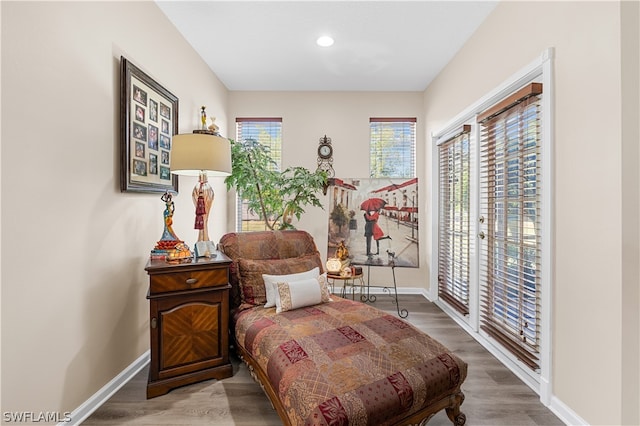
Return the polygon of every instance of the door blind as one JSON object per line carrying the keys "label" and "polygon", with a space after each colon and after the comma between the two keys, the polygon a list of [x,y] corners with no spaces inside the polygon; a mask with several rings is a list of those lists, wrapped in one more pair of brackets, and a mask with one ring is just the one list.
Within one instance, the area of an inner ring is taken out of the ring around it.
{"label": "door blind", "polygon": [[542,84],[533,83],[478,116],[481,127],[480,158],[481,221],[485,224],[481,227],[480,242],[480,315],[481,329],[533,370],[539,368],[540,312],[540,288],[541,272],[540,268],[541,204],[541,127],[540,123]]}
{"label": "door blind", "polygon": [[471,126],[466,124],[458,133],[439,145],[439,208],[438,237],[439,241],[438,258],[438,288],[439,298],[445,301],[463,315],[467,315],[469,311],[469,270],[471,246],[470,229],[470,190],[469,186],[471,155],[470,141],[469,137]]}

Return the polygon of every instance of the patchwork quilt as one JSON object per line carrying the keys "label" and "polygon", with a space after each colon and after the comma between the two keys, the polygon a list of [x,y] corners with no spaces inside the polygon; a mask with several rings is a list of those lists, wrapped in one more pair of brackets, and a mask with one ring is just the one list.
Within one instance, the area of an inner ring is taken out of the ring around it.
{"label": "patchwork quilt", "polygon": [[438,342],[408,323],[383,311],[359,302],[333,297],[334,301],[276,314],[275,308],[254,307],[235,313],[235,340],[258,364],[267,375],[271,386],[277,392],[292,425],[391,425],[448,395],[462,384],[467,375],[467,364]]}

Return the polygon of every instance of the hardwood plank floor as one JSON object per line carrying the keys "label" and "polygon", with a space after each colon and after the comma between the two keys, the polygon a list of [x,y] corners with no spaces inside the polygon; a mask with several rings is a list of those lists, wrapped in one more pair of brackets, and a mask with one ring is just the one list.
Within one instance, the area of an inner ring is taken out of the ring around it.
{"label": "hardwood plank floor", "polygon": [[[146,400],[146,385],[148,368],[144,369],[87,419],[83,425],[167,425],[274,426],[281,425],[279,418],[258,384],[253,381],[245,365],[233,355],[234,376],[224,380],[212,380],[176,389],[167,394],[150,400]],[[461,408],[467,417],[467,425],[559,425],[563,424],[554,414],[540,403],[538,395],[522,382],[436,306],[419,295],[400,295],[400,308],[405,308],[410,312],[407,320],[442,343],[457,354],[469,364],[468,376],[462,388],[466,398]],[[389,295],[377,295],[377,301],[372,305],[396,315],[396,307]],[[429,421],[429,426],[452,425],[443,410]]]}

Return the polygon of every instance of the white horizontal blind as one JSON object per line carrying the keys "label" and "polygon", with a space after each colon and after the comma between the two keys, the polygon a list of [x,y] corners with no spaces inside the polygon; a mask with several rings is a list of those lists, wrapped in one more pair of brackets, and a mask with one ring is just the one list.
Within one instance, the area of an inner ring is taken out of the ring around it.
{"label": "white horizontal blind", "polygon": [[[256,141],[269,148],[271,157],[274,162],[274,168],[280,170],[282,163],[282,118],[236,118],[236,140],[242,142],[251,139]],[[248,210],[247,203],[242,199],[242,194],[238,194],[237,201],[237,232],[246,231],[265,230],[265,225],[259,216]]]}
{"label": "white horizontal blind", "polygon": [[469,292],[470,258],[472,239],[470,233],[470,177],[471,157],[470,134],[471,126],[465,125],[453,136],[438,146],[439,156],[439,184],[438,253],[438,296],[465,316],[469,313]]}
{"label": "white horizontal blind", "polygon": [[375,178],[386,177],[411,178],[416,176],[415,162],[416,140],[416,118],[370,118],[370,177]]}
{"label": "white horizontal blind", "polygon": [[486,219],[485,238],[481,240],[480,275],[481,329],[533,370],[539,369],[540,318],[541,200],[541,102],[542,84],[533,83],[478,116],[481,127],[480,189],[481,193],[480,215]]}
{"label": "white horizontal blind", "polygon": [[272,160],[276,163],[278,168],[281,166],[282,148],[282,118],[236,118],[236,140],[240,141],[244,141],[248,139],[252,139],[259,142],[263,145],[269,147]]}

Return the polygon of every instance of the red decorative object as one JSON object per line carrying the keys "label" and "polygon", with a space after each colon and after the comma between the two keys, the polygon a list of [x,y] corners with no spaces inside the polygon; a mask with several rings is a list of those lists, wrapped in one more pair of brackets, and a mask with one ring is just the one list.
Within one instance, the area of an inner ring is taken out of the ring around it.
{"label": "red decorative object", "polygon": [[387,203],[386,201],[380,198],[369,198],[362,202],[360,206],[360,209],[366,211],[374,211],[381,210]]}
{"label": "red decorative object", "polygon": [[204,217],[207,213],[201,184],[201,188],[198,192],[198,196],[196,202],[196,213],[194,229],[203,230],[205,225]]}
{"label": "red decorative object", "polygon": [[208,182],[208,178],[206,172],[201,172],[199,175],[199,185],[195,187],[192,193],[192,199],[196,208],[196,217],[194,229],[199,229],[198,242],[203,241],[203,242],[210,241],[208,233],[208,218],[214,199],[214,192]]}

